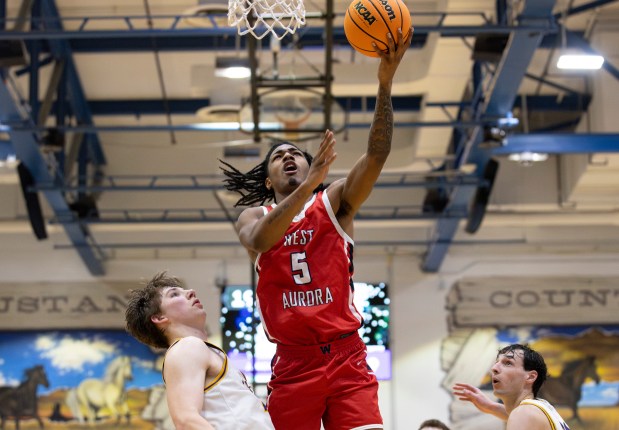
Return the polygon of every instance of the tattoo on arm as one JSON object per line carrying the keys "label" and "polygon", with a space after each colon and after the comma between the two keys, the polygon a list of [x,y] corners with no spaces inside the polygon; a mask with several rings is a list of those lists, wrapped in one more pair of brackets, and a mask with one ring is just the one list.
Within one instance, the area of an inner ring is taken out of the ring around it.
{"label": "tattoo on arm", "polygon": [[276,207],[273,211],[271,211],[272,215],[271,217],[268,221],[268,225],[271,225],[277,222],[278,218],[280,218],[282,214],[282,212],[286,211],[290,205],[284,202],[281,203],[281,204]]}
{"label": "tattoo on arm", "polygon": [[390,89],[380,85],[378,93],[374,117],[369,137],[368,146],[368,153],[372,154],[389,153],[393,134],[393,110],[392,106],[391,93]]}

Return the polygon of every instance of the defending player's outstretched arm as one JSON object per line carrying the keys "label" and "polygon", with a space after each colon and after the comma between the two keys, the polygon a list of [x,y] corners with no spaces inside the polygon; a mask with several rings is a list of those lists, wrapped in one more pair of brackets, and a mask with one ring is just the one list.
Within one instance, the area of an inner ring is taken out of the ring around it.
{"label": "defending player's outstretched arm", "polygon": [[453,393],[459,400],[471,402],[478,410],[484,413],[490,414],[504,421],[507,421],[509,416],[503,404],[494,401],[487,397],[480,389],[469,384],[461,383],[456,383],[452,389]]}

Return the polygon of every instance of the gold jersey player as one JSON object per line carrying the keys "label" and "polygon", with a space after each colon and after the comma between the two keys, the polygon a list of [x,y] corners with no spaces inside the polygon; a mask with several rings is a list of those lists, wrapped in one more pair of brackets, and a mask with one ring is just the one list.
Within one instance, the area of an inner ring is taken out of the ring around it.
{"label": "gold jersey player", "polygon": [[504,403],[499,403],[491,400],[478,388],[469,384],[461,383],[456,383],[453,388],[454,395],[461,400],[470,402],[483,412],[493,415],[502,420],[506,421],[506,430],[570,430],[567,424],[552,405],[545,400],[537,397],[538,392],[546,380],[548,375],[546,363],[541,355],[527,345],[513,344],[499,350],[495,364],[491,368],[492,383],[494,395]]}
{"label": "gold jersey player", "polygon": [[227,189],[243,194],[237,205],[263,204],[273,199],[271,206],[250,207],[242,212],[237,223],[237,232],[259,275],[257,287],[257,302],[268,338],[278,345],[273,359],[268,401],[269,412],[277,430],[319,430],[322,422],[326,430],[375,429],[383,428],[378,402],[378,383],[366,360],[366,347],[357,332],[364,320],[353,304],[353,218],[372,190],[390,151],[393,126],[391,95],[392,80],[412,37],[412,30],[405,40],[400,30],[397,42],[389,38],[389,52],[378,51],[381,58],[378,73],[379,89],[367,149],[345,178],[336,181],[324,189],[322,185],[336,156],[334,134],[327,130],[314,158],[290,143],[281,142],[272,146],[261,164],[245,174],[223,161]]}
{"label": "gold jersey player", "polygon": [[250,388],[243,374],[231,365],[224,351],[208,342],[205,327],[206,313],[202,304],[192,289],[184,289],[178,278],[170,277],[163,272],[156,275],[143,289],[131,290],[125,316],[127,331],[140,341],[152,347],[167,348],[162,371],[170,415],[177,429],[192,430],[274,430],[267,410]]}

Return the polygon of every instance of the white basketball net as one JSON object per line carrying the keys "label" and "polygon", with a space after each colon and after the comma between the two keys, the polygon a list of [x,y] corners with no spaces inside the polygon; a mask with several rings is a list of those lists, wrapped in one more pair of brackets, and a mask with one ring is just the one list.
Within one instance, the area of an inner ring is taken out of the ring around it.
{"label": "white basketball net", "polygon": [[237,26],[239,35],[243,35],[250,33],[258,39],[261,39],[270,33],[280,40],[288,33],[293,34],[301,26],[305,25],[305,8],[302,0],[229,0],[228,21],[230,26]]}

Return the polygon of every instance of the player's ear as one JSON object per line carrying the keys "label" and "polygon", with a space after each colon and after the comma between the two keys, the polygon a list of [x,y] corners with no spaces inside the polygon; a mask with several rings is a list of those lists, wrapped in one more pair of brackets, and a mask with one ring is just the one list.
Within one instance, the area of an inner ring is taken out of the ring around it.
{"label": "player's ear", "polygon": [[167,321],[169,319],[163,315],[155,315],[151,316],[151,321],[155,324],[160,324]]}
{"label": "player's ear", "polygon": [[532,384],[535,382],[538,376],[538,372],[534,370],[530,370],[532,371],[528,371],[527,380],[529,382]]}
{"label": "player's ear", "polygon": [[265,187],[269,190],[273,189],[272,188],[272,183],[270,179],[268,178],[266,178],[265,181]]}

